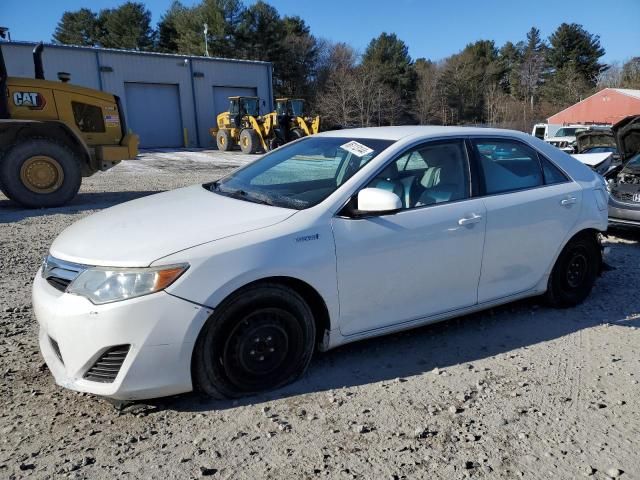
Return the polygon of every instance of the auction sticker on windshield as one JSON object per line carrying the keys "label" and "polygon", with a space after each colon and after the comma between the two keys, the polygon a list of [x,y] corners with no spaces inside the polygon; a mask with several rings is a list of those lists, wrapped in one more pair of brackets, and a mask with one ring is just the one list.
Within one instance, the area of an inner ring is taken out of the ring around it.
{"label": "auction sticker on windshield", "polygon": [[359,157],[362,157],[369,154],[373,153],[375,151],[370,148],[356,141],[351,141],[339,147]]}

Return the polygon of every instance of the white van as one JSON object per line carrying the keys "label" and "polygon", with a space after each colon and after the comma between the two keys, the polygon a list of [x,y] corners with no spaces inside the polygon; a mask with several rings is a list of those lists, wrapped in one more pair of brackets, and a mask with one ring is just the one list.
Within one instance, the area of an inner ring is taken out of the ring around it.
{"label": "white van", "polygon": [[555,136],[555,133],[563,126],[558,124],[553,124],[539,123],[534,125],[531,135],[543,140],[546,140],[551,137]]}

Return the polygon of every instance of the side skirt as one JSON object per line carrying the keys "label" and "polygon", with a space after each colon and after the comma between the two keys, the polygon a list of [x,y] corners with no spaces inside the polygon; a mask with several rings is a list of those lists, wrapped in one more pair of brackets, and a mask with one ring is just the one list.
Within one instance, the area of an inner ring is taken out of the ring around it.
{"label": "side skirt", "polygon": [[544,279],[533,289],[497,299],[463,308],[445,312],[435,315],[413,319],[387,326],[361,332],[346,336],[341,334],[338,328],[332,330],[326,334],[320,351],[326,351],[345,344],[361,340],[399,332],[447,320],[512,302],[518,300],[539,295],[546,291],[548,276],[545,275]]}

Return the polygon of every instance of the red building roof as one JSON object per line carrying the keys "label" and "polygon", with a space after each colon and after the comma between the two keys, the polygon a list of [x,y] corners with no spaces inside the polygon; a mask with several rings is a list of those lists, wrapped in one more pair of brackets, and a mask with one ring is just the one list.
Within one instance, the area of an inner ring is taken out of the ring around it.
{"label": "red building roof", "polygon": [[593,95],[571,106],[548,118],[548,124],[571,124],[575,123],[582,124],[594,123],[599,124],[613,124],[622,119],[630,115],[640,115],[640,90],[612,88],[606,88]]}

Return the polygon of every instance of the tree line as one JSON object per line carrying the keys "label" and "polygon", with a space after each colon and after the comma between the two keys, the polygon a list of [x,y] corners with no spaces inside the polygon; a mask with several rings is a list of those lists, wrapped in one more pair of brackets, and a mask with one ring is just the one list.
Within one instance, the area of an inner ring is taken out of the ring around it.
{"label": "tree line", "polygon": [[[270,61],[273,65],[274,89],[278,96],[303,96],[324,119],[325,124],[347,126],[366,126],[413,123],[428,124],[480,124],[530,130],[531,125],[605,87],[640,88],[640,56],[621,64],[606,65],[600,61],[605,53],[598,36],[587,31],[580,25],[563,23],[545,40],[534,26],[518,41],[498,46],[492,40],[481,40],[467,45],[462,51],[438,61],[410,57],[407,46],[395,33],[383,33],[370,41],[364,52],[358,52],[346,43],[336,43],[314,36],[303,19],[297,16],[281,16],[274,7],[261,0],[247,7],[239,0],[203,0],[190,8],[175,0],[156,26],[152,26],[151,14],[142,3],[127,2],[118,7],[94,12],[87,8],[63,13],[52,39],[57,43],[197,55]],[[203,28],[207,23],[206,46]]]}

